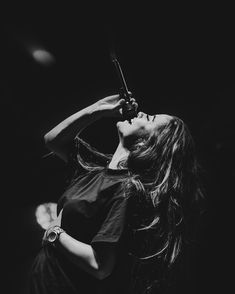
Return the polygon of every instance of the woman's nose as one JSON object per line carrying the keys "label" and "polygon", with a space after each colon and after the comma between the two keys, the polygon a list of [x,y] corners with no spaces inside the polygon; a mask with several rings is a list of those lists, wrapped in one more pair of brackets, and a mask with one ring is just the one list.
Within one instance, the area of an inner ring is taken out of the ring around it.
{"label": "woman's nose", "polygon": [[139,118],[141,118],[146,115],[145,113],[141,112],[139,112],[137,116]]}

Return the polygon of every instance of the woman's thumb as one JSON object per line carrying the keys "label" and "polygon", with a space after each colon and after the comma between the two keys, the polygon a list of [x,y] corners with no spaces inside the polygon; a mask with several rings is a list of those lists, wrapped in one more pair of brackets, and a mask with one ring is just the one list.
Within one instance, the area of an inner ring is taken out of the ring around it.
{"label": "woman's thumb", "polygon": [[122,107],[125,103],[125,98],[124,100],[123,98],[119,100],[117,104],[117,108],[118,108]]}

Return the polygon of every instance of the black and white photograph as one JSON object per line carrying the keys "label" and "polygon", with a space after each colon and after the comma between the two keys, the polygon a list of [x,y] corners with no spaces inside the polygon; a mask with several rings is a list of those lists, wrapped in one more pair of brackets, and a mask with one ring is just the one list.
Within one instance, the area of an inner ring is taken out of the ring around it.
{"label": "black and white photograph", "polygon": [[8,4],[1,8],[0,42],[1,158],[2,222],[1,226],[3,294],[187,294],[226,293],[231,290],[233,258],[233,234],[235,165],[234,158],[234,100],[235,96],[234,51],[234,18],[232,7],[226,4],[174,3],[123,2],[47,3],[33,1]]}

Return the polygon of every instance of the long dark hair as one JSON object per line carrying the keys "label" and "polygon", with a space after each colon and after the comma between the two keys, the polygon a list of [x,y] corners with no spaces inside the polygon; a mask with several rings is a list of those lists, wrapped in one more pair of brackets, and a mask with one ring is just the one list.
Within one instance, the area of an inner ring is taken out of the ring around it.
{"label": "long dark hair", "polygon": [[[193,236],[193,227],[200,211],[200,201],[203,197],[200,181],[200,168],[196,156],[194,141],[186,124],[180,119],[176,117],[172,117],[168,124],[161,126],[157,134],[153,134],[148,137],[141,138],[132,145],[128,158],[120,163],[120,168],[127,168],[130,173],[123,183],[124,191],[129,203],[128,224],[128,231],[131,237],[128,250],[134,261],[134,264],[132,272],[131,293],[151,293],[167,282],[169,274],[179,258],[183,246],[192,240]],[[80,142],[100,160],[107,163],[111,159],[111,155],[106,155],[99,152],[80,139]],[[99,163],[93,164],[88,163],[79,156],[78,159],[85,169],[92,171],[100,169]]]}
{"label": "long dark hair", "polygon": [[[125,183],[125,191],[135,209],[129,218],[130,228],[133,234],[132,243],[130,250],[136,261],[136,267],[133,272],[133,280],[135,281],[132,286],[133,293],[152,293],[152,291],[167,281],[169,273],[175,264],[181,252],[184,245],[192,239],[193,227],[199,213],[200,201],[203,197],[199,176],[200,167],[196,158],[194,141],[186,124],[179,118],[173,117],[168,124],[161,127],[157,134],[153,134],[149,137],[137,141],[132,147],[126,162],[127,167],[131,173],[131,177],[129,177]],[[157,267],[160,272],[157,275]],[[142,266],[145,270],[140,270]]]}

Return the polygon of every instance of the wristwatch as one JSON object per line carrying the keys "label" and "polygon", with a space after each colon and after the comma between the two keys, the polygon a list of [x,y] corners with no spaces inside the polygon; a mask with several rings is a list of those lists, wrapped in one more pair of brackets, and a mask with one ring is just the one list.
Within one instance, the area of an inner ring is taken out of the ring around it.
{"label": "wristwatch", "polygon": [[52,244],[56,244],[55,243],[58,239],[60,234],[63,232],[65,232],[62,228],[58,226],[55,226],[48,231],[50,232],[48,232],[46,237],[47,241],[48,242]]}

